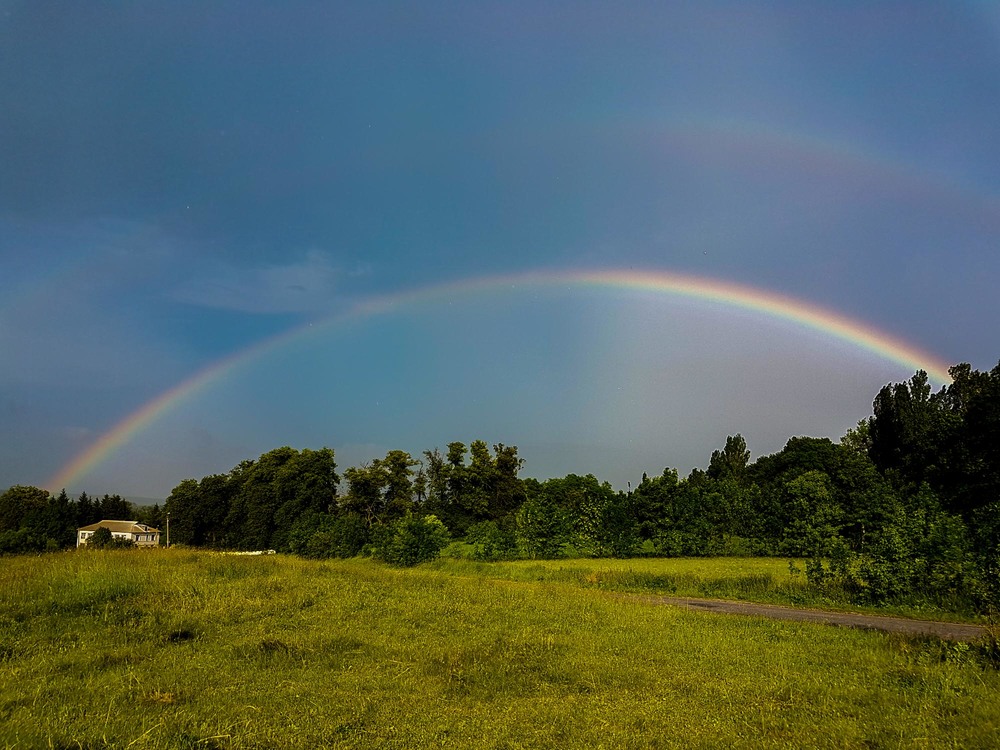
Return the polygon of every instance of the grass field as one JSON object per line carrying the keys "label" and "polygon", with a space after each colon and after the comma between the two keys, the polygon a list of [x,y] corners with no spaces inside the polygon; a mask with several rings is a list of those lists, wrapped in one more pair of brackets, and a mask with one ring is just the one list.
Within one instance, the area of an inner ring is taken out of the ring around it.
{"label": "grass field", "polygon": [[[369,560],[314,562],[288,557],[241,557],[173,550],[137,552],[89,552],[0,559],[0,746],[24,748],[276,748],[369,747],[539,748],[792,747],[851,748],[1000,747],[1000,672],[983,665],[970,648],[813,625],[715,615],[647,605],[607,595],[591,560],[487,565],[450,560],[411,570],[391,569]],[[784,561],[684,561],[689,576],[723,580],[765,575],[759,566],[788,566]],[[666,561],[645,560],[601,570],[618,574],[676,575]]]}
{"label": "grass field", "polygon": [[798,603],[819,601],[808,588],[804,574],[791,575],[788,560],[776,558],[641,558],[623,559],[599,558],[541,561],[523,560],[489,563],[443,557],[429,565],[434,569],[454,575],[502,579],[515,581],[563,583],[584,587],[615,591],[742,599],[783,603]]}
{"label": "grass field", "polygon": [[849,603],[846,597],[808,587],[805,571],[806,561],[783,558],[639,558],[621,559],[599,558],[541,561],[522,560],[493,563],[478,562],[464,557],[463,543],[453,543],[453,555],[444,556],[432,564],[432,568],[454,575],[484,577],[518,581],[559,582],[611,591],[741,600],[804,607],[894,615],[922,619],[983,623],[987,618],[973,613],[948,611],[926,603],[922,605],[865,606]]}

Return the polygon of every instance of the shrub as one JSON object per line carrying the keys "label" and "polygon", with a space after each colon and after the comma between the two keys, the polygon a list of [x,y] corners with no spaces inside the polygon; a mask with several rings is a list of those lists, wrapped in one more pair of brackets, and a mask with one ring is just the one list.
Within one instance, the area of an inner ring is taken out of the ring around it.
{"label": "shrub", "polygon": [[494,521],[486,521],[471,526],[466,535],[466,541],[473,546],[473,557],[478,560],[495,561],[509,559],[515,555],[517,548],[516,538],[512,529],[502,528]]}
{"label": "shrub", "polygon": [[931,492],[925,486],[913,497],[893,509],[884,525],[874,531],[864,553],[852,552],[845,544],[833,545],[821,555],[815,555],[807,564],[807,576],[811,586],[845,596],[854,602],[881,605],[897,603],[932,604],[946,609],[987,611],[991,603],[988,578],[971,553],[969,532],[960,518],[942,509]]}
{"label": "shrub", "polygon": [[352,513],[336,516],[314,512],[308,512],[299,518],[292,527],[289,533],[288,546],[292,553],[313,559],[346,558],[358,556],[370,539],[369,529],[361,517]]}
{"label": "shrub", "polygon": [[435,515],[417,516],[410,514],[386,527],[382,527],[375,536],[375,544],[374,555],[385,562],[400,566],[410,566],[437,558],[442,550],[450,541],[450,536],[446,527]]}
{"label": "shrub", "polygon": [[96,530],[87,542],[87,547],[98,549],[127,549],[136,547],[135,542],[127,538],[113,536],[112,532],[108,528],[102,527]]}

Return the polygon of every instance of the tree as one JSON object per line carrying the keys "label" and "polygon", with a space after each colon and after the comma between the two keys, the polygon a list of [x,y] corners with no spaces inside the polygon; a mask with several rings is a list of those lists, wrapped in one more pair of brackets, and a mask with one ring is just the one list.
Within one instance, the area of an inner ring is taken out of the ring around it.
{"label": "tree", "polygon": [[76,511],[64,488],[56,497],[50,497],[46,507],[42,510],[37,519],[37,530],[46,539],[46,548],[53,549],[61,549],[74,546],[76,539]]}
{"label": "tree", "polygon": [[636,530],[640,539],[651,540],[664,534],[676,525],[678,513],[676,501],[678,488],[678,475],[675,469],[665,468],[660,476],[651,479],[644,473],[641,481],[632,494],[632,510],[636,524]]}
{"label": "tree", "polygon": [[114,538],[111,531],[105,527],[100,527],[91,535],[87,541],[87,546],[91,548],[99,549],[107,548],[112,542]]}
{"label": "tree", "polygon": [[[337,501],[337,486],[339,482],[333,450],[328,448],[317,450],[304,449],[292,452],[288,459],[282,462],[274,477],[272,487],[280,501],[274,513],[274,526],[269,545],[277,549],[287,549],[288,535],[292,525],[299,516],[307,512],[327,513],[335,509]],[[263,461],[257,461],[259,467]]]}
{"label": "tree", "polygon": [[291,528],[299,516],[308,511],[327,512],[336,507],[336,489],[339,481],[333,451],[327,447],[316,451],[306,449],[301,451],[285,446],[261,455],[256,461],[245,461],[231,471],[227,483],[227,492],[232,498],[225,521],[227,545],[243,549],[287,549]]}
{"label": "tree", "polygon": [[411,510],[414,502],[413,468],[419,465],[419,461],[411,457],[409,453],[399,450],[390,450],[382,461],[386,471],[386,483],[384,493],[384,502],[389,515],[393,517],[400,517]]}
{"label": "tree", "polygon": [[422,506],[427,498],[428,486],[428,479],[422,465],[418,463],[419,467],[413,481],[413,501],[416,506]]}
{"label": "tree", "polygon": [[866,534],[881,523],[885,515],[887,505],[894,493],[886,480],[881,476],[868,456],[843,443],[837,444],[825,438],[795,437],[788,440],[781,452],[758,459],[748,470],[748,477],[760,487],[757,523],[761,533],[768,539],[778,541],[786,537],[785,529],[792,520],[786,489],[789,482],[808,472],[820,472],[829,480],[832,493],[831,502],[840,509],[843,526],[840,533],[853,549],[859,550],[865,542]]}
{"label": "tree", "polygon": [[814,560],[807,570],[811,582],[823,586],[834,585],[858,602],[879,604],[896,603],[932,604],[954,610],[983,610],[995,603],[988,578],[971,553],[970,537],[960,517],[944,510],[928,485],[924,484],[914,493],[894,505],[884,525],[873,532],[871,542],[863,554],[846,552],[834,558],[828,567]]}
{"label": "tree", "polygon": [[925,372],[919,371],[906,383],[889,384],[882,388],[874,402],[874,414],[870,421],[871,457],[880,471],[887,475],[901,491],[915,492],[925,481],[940,499],[945,508],[960,513],[967,518],[977,508],[993,502],[1000,496],[1000,364],[988,373],[976,372],[966,362],[949,369],[953,382],[932,395]]}
{"label": "tree", "polygon": [[[601,510],[601,519],[595,535],[596,549],[602,554],[623,558],[633,554],[638,542],[638,530],[634,520],[632,497],[623,491],[605,497],[605,502]],[[610,485],[603,483],[606,487],[610,490]]]}
{"label": "tree", "polygon": [[840,445],[856,454],[868,457],[871,449],[870,423],[869,419],[859,420],[855,428],[850,429],[840,440]]}
{"label": "tree", "polygon": [[124,499],[119,494],[111,495],[105,494],[101,499],[99,503],[101,519],[116,520],[134,520],[135,516],[135,508],[132,503]]}
{"label": "tree", "polygon": [[165,525],[165,515],[158,502],[152,506],[147,506],[138,510],[137,518],[138,522],[159,530],[163,530]]}
{"label": "tree", "polygon": [[198,545],[203,542],[200,523],[201,495],[198,481],[194,479],[185,479],[173,489],[165,502],[164,512],[170,515],[172,521],[171,526],[172,544]]}
{"label": "tree", "polygon": [[743,481],[750,458],[750,452],[742,435],[728,436],[724,451],[713,451],[707,473],[711,479],[732,479],[738,482]]}
{"label": "tree", "polygon": [[447,452],[443,468],[445,485],[440,504],[440,517],[453,535],[462,536],[476,520],[467,510],[469,503],[468,491],[469,487],[468,470],[465,464],[465,458],[467,451],[465,444],[457,440],[447,444]]}
{"label": "tree", "polygon": [[198,485],[199,503],[197,519],[195,524],[198,545],[218,546],[222,543],[226,534],[226,520],[235,495],[239,488],[239,484],[233,480],[232,473],[211,475],[202,478]]}
{"label": "tree", "polygon": [[369,463],[363,464],[359,467],[351,467],[345,470],[344,477],[348,484],[348,491],[341,501],[342,508],[347,511],[356,513],[363,518],[369,527],[382,521],[385,514],[384,489],[387,483],[387,472],[381,462],[377,459]]}
{"label": "tree", "polygon": [[87,547],[93,549],[132,549],[136,547],[135,543],[132,539],[124,537],[115,537],[111,531],[105,527],[100,527],[93,533],[87,541]]}
{"label": "tree", "polygon": [[873,403],[874,415],[870,421],[869,432],[871,443],[870,456],[881,472],[893,474],[901,484],[916,488],[923,482],[934,478],[939,466],[938,462],[941,455],[937,450],[944,426],[943,413],[938,407],[939,399],[933,399],[926,371],[919,370],[908,382],[883,386]]}
{"label": "tree", "polygon": [[832,484],[829,477],[821,471],[811,470],[786,481],[782,489],[783,500],[789,520],[785,528],[782,549],[785,554],[796,556],[827,556],[839,541],[842,518],[841,508],[835,503]]}
{"label": "tree", "polygon": [[947,440],[938,446],[947,458],[936,489],[954,510],[968,515],[970,511],[997,501],[1000,496],[1000,363],[988,373],[975,372],[968,364],[961,364],[949,369],[953,382],[944,389],[941,400],[943,405],[953,416],[954,428],[942,437]]}
{"label": "tree", "polygon": [[[610,484],[600,482],[592,475],[582,476],[571,474],[563,478],[552,478],[537,486],[536,494],[544,498],[545,503],[560,510],[570,525],[561,544],[572,544],[579,553],[595,555],[604,554],[607,542],[626,531],[618,525],[613,531],[604,527],[611,517],[608,506],[616,501],[616,495]],[[616,525],[624,519],[615,518]]]}
{"label": "tree", "polygon": [[42,489],[30,486],[14,485],[0,495],[0,532],[7,531],[15,531],[27,525],[44,510],[49,500],[49,493]]}
{"label": "tree", "polygon": [[387,453],[385,459],[375,459],[367,464],[345,470],[344,476],[348,483],[348,492],[341,502],[341,507],[364,518],[369,527],[399,519],[412,510],[414,490],[413,485],[413,467],[420,464],[405,451],[393,450]]}
{"label": "tree", "polygon": [[[436,514],[455,536],[463,536],[472,526],[487,520],[501,521],[510,518],[524,500],[524,489],[518,474],[524,462],[517,456],[517,447],[498,443],[493,446],[493,456],[486,441],[474,440],[467,449],[463,442],[449,442],[446,456],[436,449],[424,453],[425,459],[427,500],[425,510]],[[466,466],[466,455],[470,455],[470,462]]]}
{"label": "tree", "polygon": [[100,517],[99,507],[95,505],[86,492],[81,492],[76,504],[76,526],[80,527],[92,524],[102,520]]}
{"label": "tree", "polygon": [[494,456],[492,468],[492,483],[489,501],[489,516],[495,520],[502,520],[511,516],[525,500],[525,494],[523,484],[518,476],[524,464],[523,459],[519,458],[517,446],[508,446],[501,443],[493,445]]}
{"label": "tree", "polygon": [[18,553],[44,550],[48,548],[58,548],[59,544],[58,540],[50,540],[46,535],[46,514],[50,501],[48,492],[42,489],[30,486],[15,485],[0,494],[0,553]]}
{"label": "tree", "polygon": [[573,519],[567,510],[559,504],[552,492],[537,482],[526,482],[527,498],[518,511],[516,520],[517,524],[517,538],[527,553],[533,558],[552,558],[561,555],[565,545],[572,541]]}
{"label": "tree", "polygon": [[435,449],[424,451],[426,482],[426,495],[425,510],[438,516],[446,521],[445,513],[448,503],[448,466],[439,450]]}

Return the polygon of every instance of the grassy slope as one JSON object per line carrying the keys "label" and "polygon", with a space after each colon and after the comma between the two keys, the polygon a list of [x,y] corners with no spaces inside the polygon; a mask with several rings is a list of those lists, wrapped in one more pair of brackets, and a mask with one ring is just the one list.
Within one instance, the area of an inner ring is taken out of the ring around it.
{"label": "grassy slope", "polygon": [[620,601],[552,572],[583,566],[564,563],[488,569],[514,580],[486,576],[470,568],[392,570],[367,560],[318,563],[283,557],[248,558],[176,551],[83,553],[0,560],[0,747],[260,748],[389,747],[517,748],[522,747],[996,747],[1000,741],[1000,672],[982,669],[957,646],[944,649],[871,633],[813,625],[719,616]]}

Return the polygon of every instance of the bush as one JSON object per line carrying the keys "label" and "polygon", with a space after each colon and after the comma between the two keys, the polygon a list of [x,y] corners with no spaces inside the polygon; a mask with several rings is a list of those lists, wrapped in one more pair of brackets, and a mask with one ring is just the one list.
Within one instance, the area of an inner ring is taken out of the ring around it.
{"label": "bush", "polygon": [[388,526],[381,528],[375,535],[375,543],[374,556],[392,565],[411,566],[437,558],[442,550],[451,540],[446,526],[434,515],[422,516],[408,515]]}
{"label": "bush", "polygon": [[136,547],[135,542],[130,539],[114,536],[108,528],[102,527],[97,529],[87,541],[87,546],[96,549],[127,549]]}
{"label": "bush", "polygon": [[513,530],[502,528],[494,521],[486,521],[473,525],[467,532],[466,541],[473,546],[473,557],[478,560],[491,561],[510,559],[515,555],[517,548],[517,541]]}
{"label": "bush", "polygon": [[857,603],[881,605],[890,604],[932,605],[955,611],[987,611],[991,604],[988,575],[971,554],[971,543],[968,531],[960,518],[943,510],[931,492],[924,487],[905,504],[894,508],[885,524],[871,533],[871,540],[863,553],[852,552],[845,544],[834,545],[822,555],[816,555],[807,564],[807,576],[811,585],[832,594],[839,594]]}
{"label": "bush", "polygon": [[310,512],[300,517],[292,527],[289,533],[288,546],[292,553],[313,559],[346,558],[358,556],[370,540],[370,531],[361,516],[352,513],[340,516]]}

